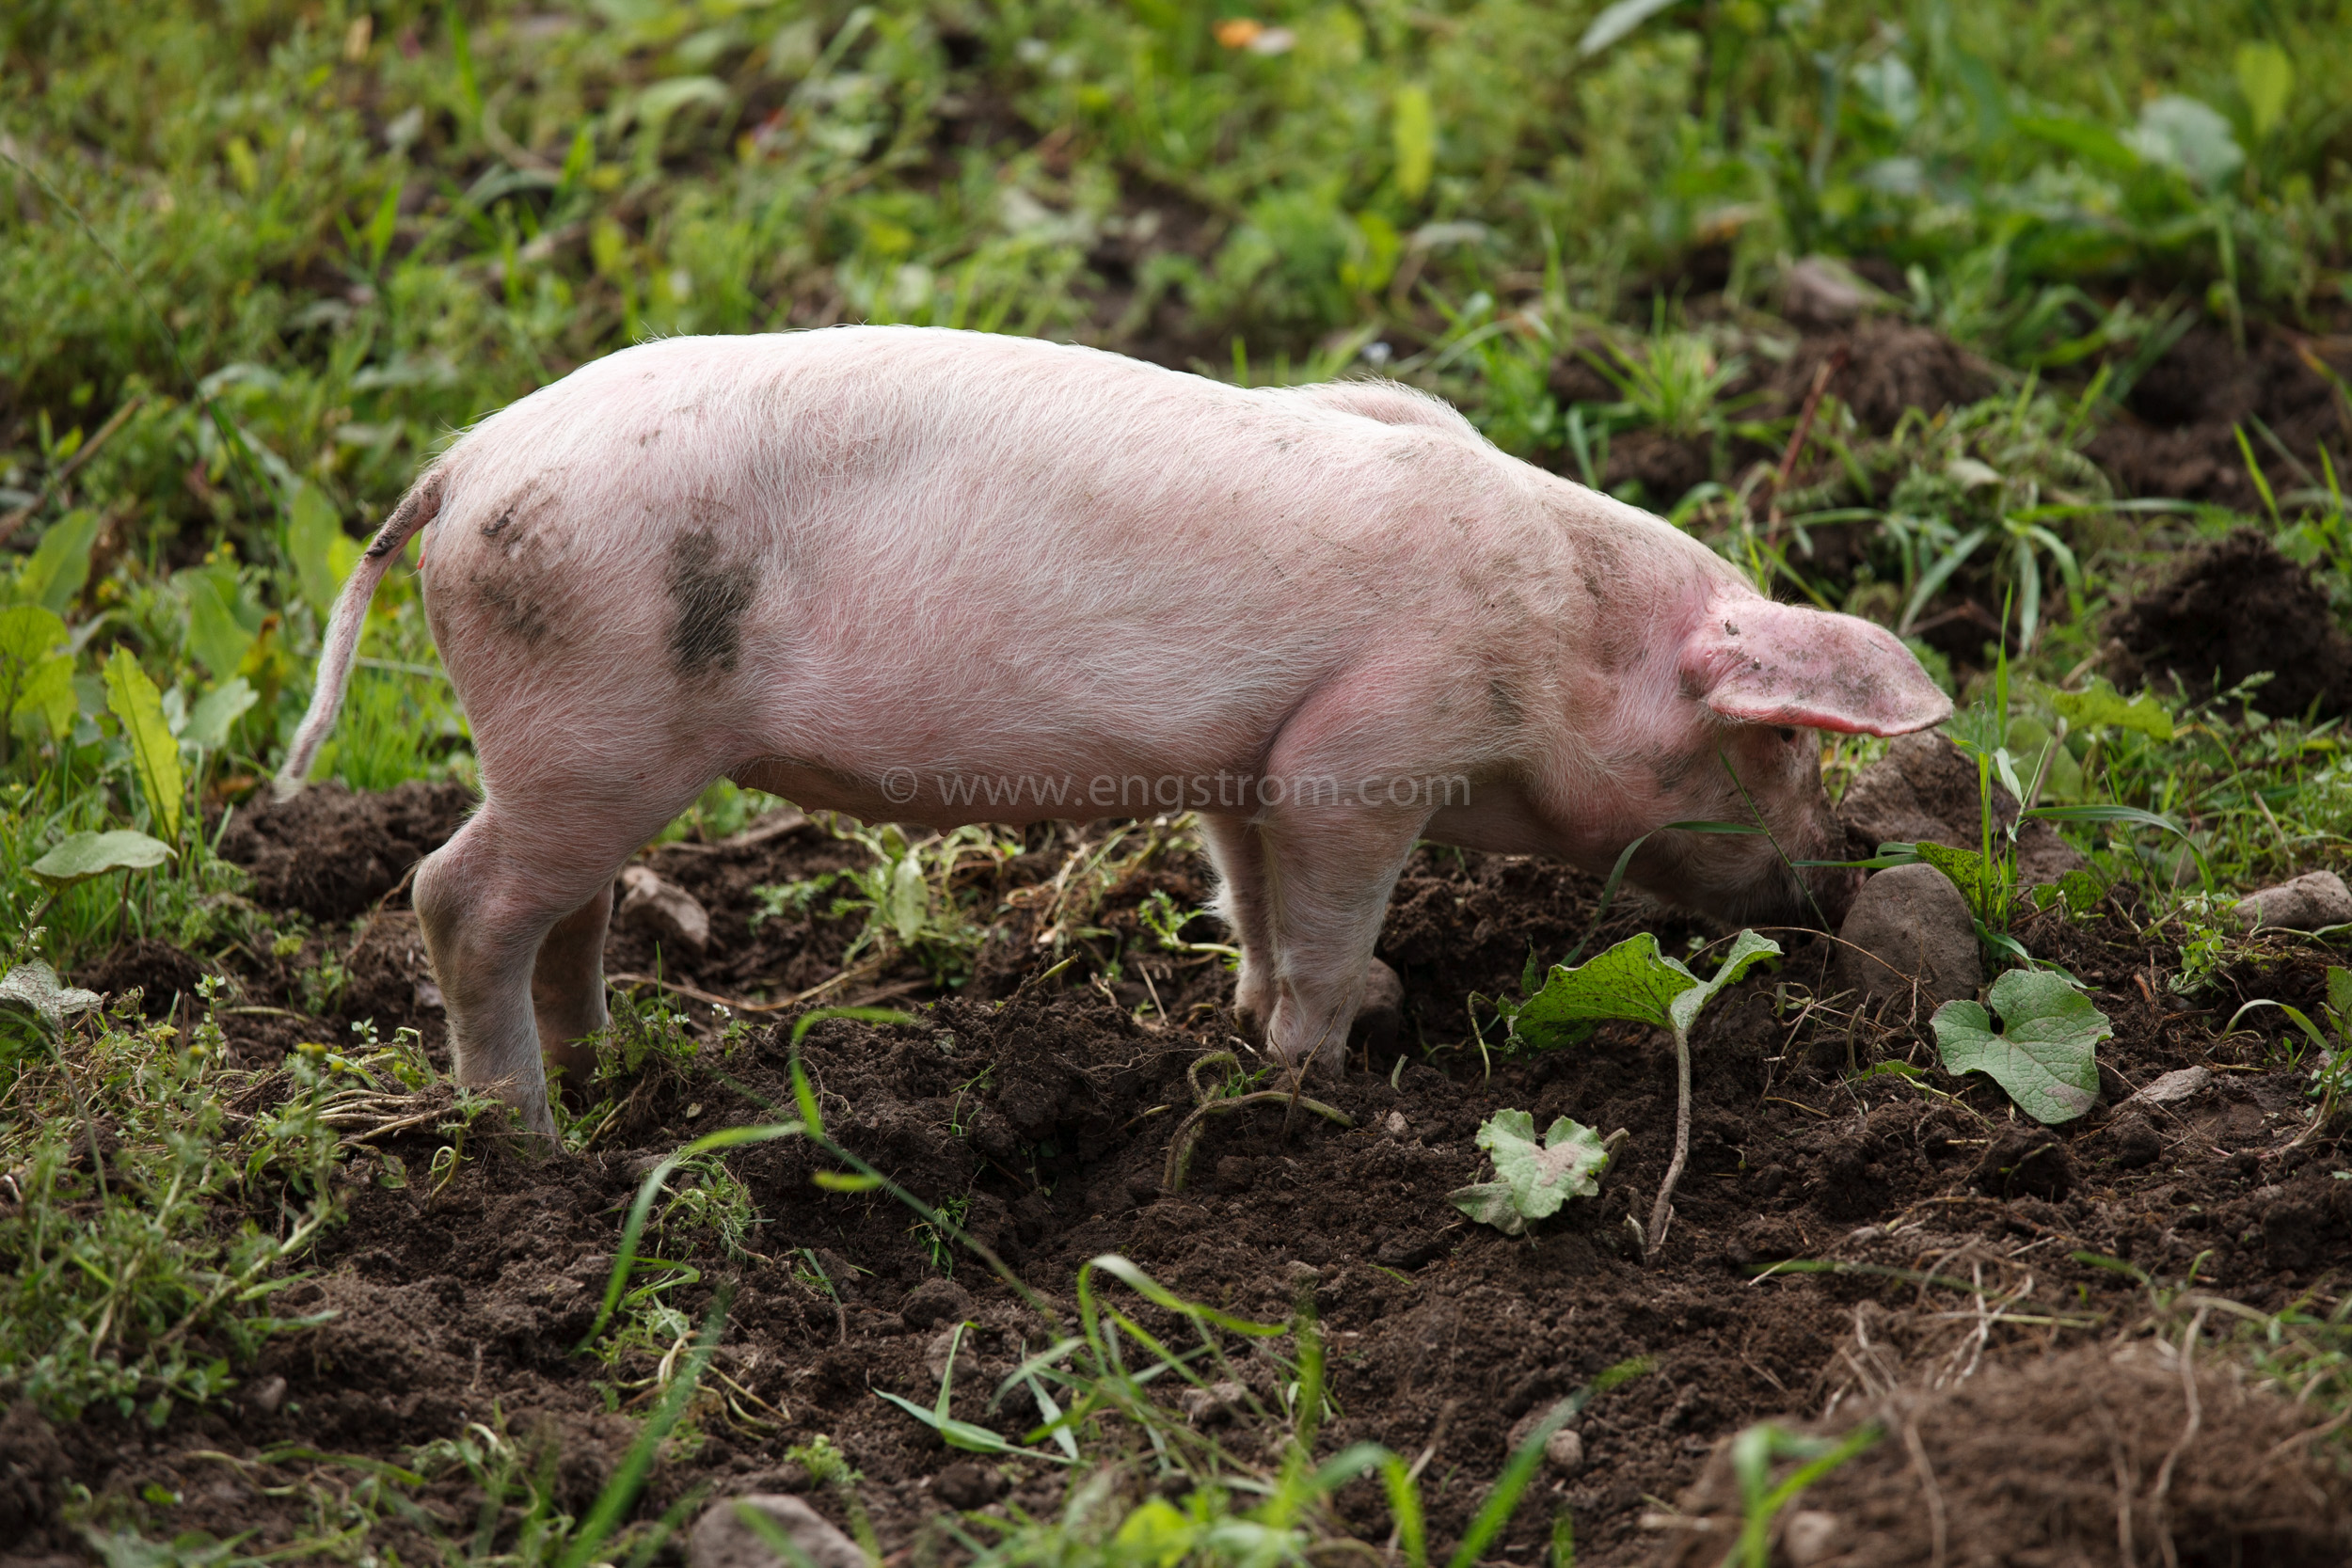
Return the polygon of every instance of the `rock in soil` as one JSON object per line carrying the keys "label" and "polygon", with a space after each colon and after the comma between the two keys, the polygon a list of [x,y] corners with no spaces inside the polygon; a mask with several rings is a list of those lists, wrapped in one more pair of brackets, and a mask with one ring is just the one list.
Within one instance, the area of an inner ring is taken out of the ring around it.
{"label": "rock in soil", "polygon": [[1555,1474],[1565,1477],[1576,1475],[1583,1467],[1583,1445],[1581,1435],[1574,1428],[1563,1428],[1552,1434],[1546,1442],[1544,1452],[1546,1464]]}
{"label": "rock in soil", "polygon": [[2271,927],[2308,931],[2352,922],[2352,889],[2333,871],[2308,872],[2284,883],[2260,890],[2240,900],[2235,912],[2241,923],[2249,927]]}
{"label": "rock in soil", "polygon": [[699,956],[707,946],[711,931],[709,915],[701,903],[683,888],[643,865],[630,865],[620,874],[621,896],[614,921],[626,928],[645,929],[663,941],[681,944]]}
{"label": "rock in soil", "polygon": [[1891,1003],[1916,1015],[1911,1022],[1922,1021],[1946,1001],[1974,997],[1982,982],[1982,968],[1972,915],[1961,892],[1942,871],[1924,863],[1891,867],[1867,878],[1842,927],[1836,961],[1838,985],[1858,993],[1865,1010],[1877,1015]]}
{"label": "rock in soil", "polygon": [[[1882,843],[1929,841],[1971,850],[1981,848],[1983,829],[1977,765],[1942,735],[1920,732],[1893,740],[1884,755],[1856,775],[1838,806],[1838,816],[1867,853]],[[2082,856],[2060,839],[2047,822],[2032,821],[2020,830],[2017,841],[2019,886],[2053,882],[2085,863]],[[1997,845],[2020,810],[2016,800],[1995,782],[1991,784],[1994,836]]]}
{"label": "rock in soil", "polygon": [[900,1316],[910,1328],[924,1329],[936,1325],[951,1327],[970,1315],[973,1306],[971,1294],[951,1279],[941,1277],[924,1281],[908,1293],[900,1305]]}
{"label": "rock in soil", "polygon": [[[1991,1367],[1936,1394],[1899,1392],[1840,1419],[1838,1433],[1873,1419],[1888,1435],[1806,1488],[1804,1509],[1834,1523],[1800,1527],[1793,1513],[1782,1526],[1785,1560],[1880,1565],[2040,1563],[2117,1568],[2123,1563],[2260,1563],[2314,1568],[2352,1561],[2352,1481],[2322,1443],[2306,1441],[2324,1416],[2217,1370],[2198,1370],[2194,1433],[2180,1366],[2139,1341],[2119,1351],[2092,1344],[2015,1366]],[[1665,1568],[1716,1568],[1745,1514],[1727,1441],[1719,1444],[1700,1480],[1680,1497],[1681,1516],[1703,1527],[1680,1528],[1656,1560]]]}
{"label": "rock in soil", "polygon": [[2306,569],[2285,557],[2262,534],[2244,529],[2192,554],[2172,577],[2119,610],[2110,621],[2108,672],[2120,687],[2138,681],[2176,683],[2191,696],[2203,697],[2265,673],[2274,677],[2252,692],[2249,705],[2267,714],[2300,715],[2316,704],[2321,719],[2352,712],[2352,641],[2337,625],[2326,592]]}
{"label": "rock in soil", "polygon": [[1006,1490],[1006,1481],[993,1471],[969,1461],[948,1465],[933,1479],[931,1490],[934,1497],[950,1507],[966,1512],[981,1508],[997,1499]]}
{"label": "rock in soil", "polygon": [[2160,1135],[2145,1117],[2136,1113],[2118,1114],[2104,1129],[2106,1147],[2114,1164],[2123,1169],[2137,1169],[2152,1164],[2161,1156],[2163,1147]]}
{"label": "rock in soil", "polygon": [[755,1511],[774,1525],[816,1568],[866,1568],[866,1557],[857,1544],[797,1496],[771,1494],[731,1497],[711,1504],[697,1523],[689,1541],[688,1559],[691,1568],[805,1568],[790,1555],[773,1548],[742,1515],[741,1510]]}

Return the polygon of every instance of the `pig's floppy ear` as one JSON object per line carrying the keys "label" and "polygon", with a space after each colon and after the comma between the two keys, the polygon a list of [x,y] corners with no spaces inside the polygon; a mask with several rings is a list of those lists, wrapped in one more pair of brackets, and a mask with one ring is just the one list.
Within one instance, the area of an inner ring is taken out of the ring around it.
{"label": "pig's floppy ear", "polygon": [[1949,717],[1953,705],[1903,644],[1888,630],[1861,618],[1788,606],[1759,596],[1717,601],[1687,639],[1679,660],[1683,690],[1724,718],[1743,721],[1893,736],[1931,726]]}

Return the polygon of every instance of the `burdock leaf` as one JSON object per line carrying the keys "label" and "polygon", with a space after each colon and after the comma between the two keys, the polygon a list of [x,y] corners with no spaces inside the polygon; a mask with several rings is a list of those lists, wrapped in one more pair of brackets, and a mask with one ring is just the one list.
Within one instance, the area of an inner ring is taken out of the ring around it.
{"label": "burdock leaf", "polygon": [[1732,949],[1715,974],[1706,981],[1675,996],[1669,1004],[1670,1026],[1685,1035],[1700,1012],[1722,990],[1737,982],[1756,962],[1768,957],[1778,957],[1782,951],[1776,942],[1751,930],[1740,931]]}
{"label": "burdock leaf", "polygon": [[1599,1176],[1608,1164],[1612,1151],[1594,1130],[1565,1117],[1555,1119],[1538,1145],[1530,1112],[1504,1108],[1480,1127],[1476,1141],[1493,1159],[1498,1180],[1459,1189],[1448,1196],[1466,1215],[1514,1235],[1521,1233],[1526,1220],[1547,1218],[1571,1197],[1597,1196]]}
{"label": "burdock leaf", "polygon": [[166,844],[147,834],[131,830],[119,830],[101,833],[79,832],[69,835],[26,868],[30,874],[54,893],[112,871],[151,868],[172,857],[174,851]]}
{"label": "burdock leaf", "polygon": [[1684,965],[1661,954],[1654,935],[1644,931],[1577,967],[1553,966],[1541,990],[1530,997],[1512,1019],[1512,1036],[1540,1049],[1556,1046],[1575,1037],[1574,1024],[1593,1020],[1628,1020],[1673,1028],[1670,1006],[1677,995],[1701,984]]}
{"label": "burdock leaf", "polygon": [[61,1026],[65,1016],[99,1006],[102,996],[89,990],[62,986],[55,971],[47,963],[36,960],[14,968],[0,977],[0,1001],[17,1002],[32,1008],[53,1026]]}
{"label": "burdock leaf", "polygon": [[2003,1027],[1996,1034],[1985,1007],[1972,1001],[1949,1001],[1931,1019],[1945,1069],[1956,1074],[1983,1070],[2021,1107],[2046,1125],[2078,1118],[2090,1109],[2100,1090],[2094,1046],[2114,1033],[2109,1020],[2060,975],[2042,971],[2011,970],[1994,984],[1988,998]]}
{"label": "burdock leaf", "polygon": [[2054,699],[2054,707],[2074,731],[2093,731],[2106,728],[2134,729],[2158,741],[2170,741],[2174,734],[2172,719],[2146,691],[2127,703],[2107,680],[2098,676],[2083,693],[2058,693]]}

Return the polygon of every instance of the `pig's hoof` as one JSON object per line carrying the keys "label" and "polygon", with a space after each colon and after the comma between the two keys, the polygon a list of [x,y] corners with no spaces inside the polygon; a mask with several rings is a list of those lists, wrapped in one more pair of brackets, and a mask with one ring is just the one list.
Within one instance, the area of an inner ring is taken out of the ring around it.
{"label": "pig's hoof", "polygon": [[1404,992],[1401,981],[1392,969],[1375,958],[1370,961],[1364,991],[1350,1030],[1350,1046],[1361,1047],[1375,1055],[1392,1053],[1401,1030]]}

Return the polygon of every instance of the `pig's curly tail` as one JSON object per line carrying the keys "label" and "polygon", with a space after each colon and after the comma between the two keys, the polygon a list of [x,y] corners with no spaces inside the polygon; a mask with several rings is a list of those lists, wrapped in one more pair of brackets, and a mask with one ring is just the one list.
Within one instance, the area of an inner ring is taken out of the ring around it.
{"label": "pig's curly tail", "polygon": [[446,470],[437,467],[420,478],[384,523],[338,597],[324,639],[310,705],[291,743],[285,763],[274,782],[274,794],[280,801],[298,794],[320,745],[331,729],[345,692],[370,601],[390,564],[409,538],[432,521],[440,510]]}

